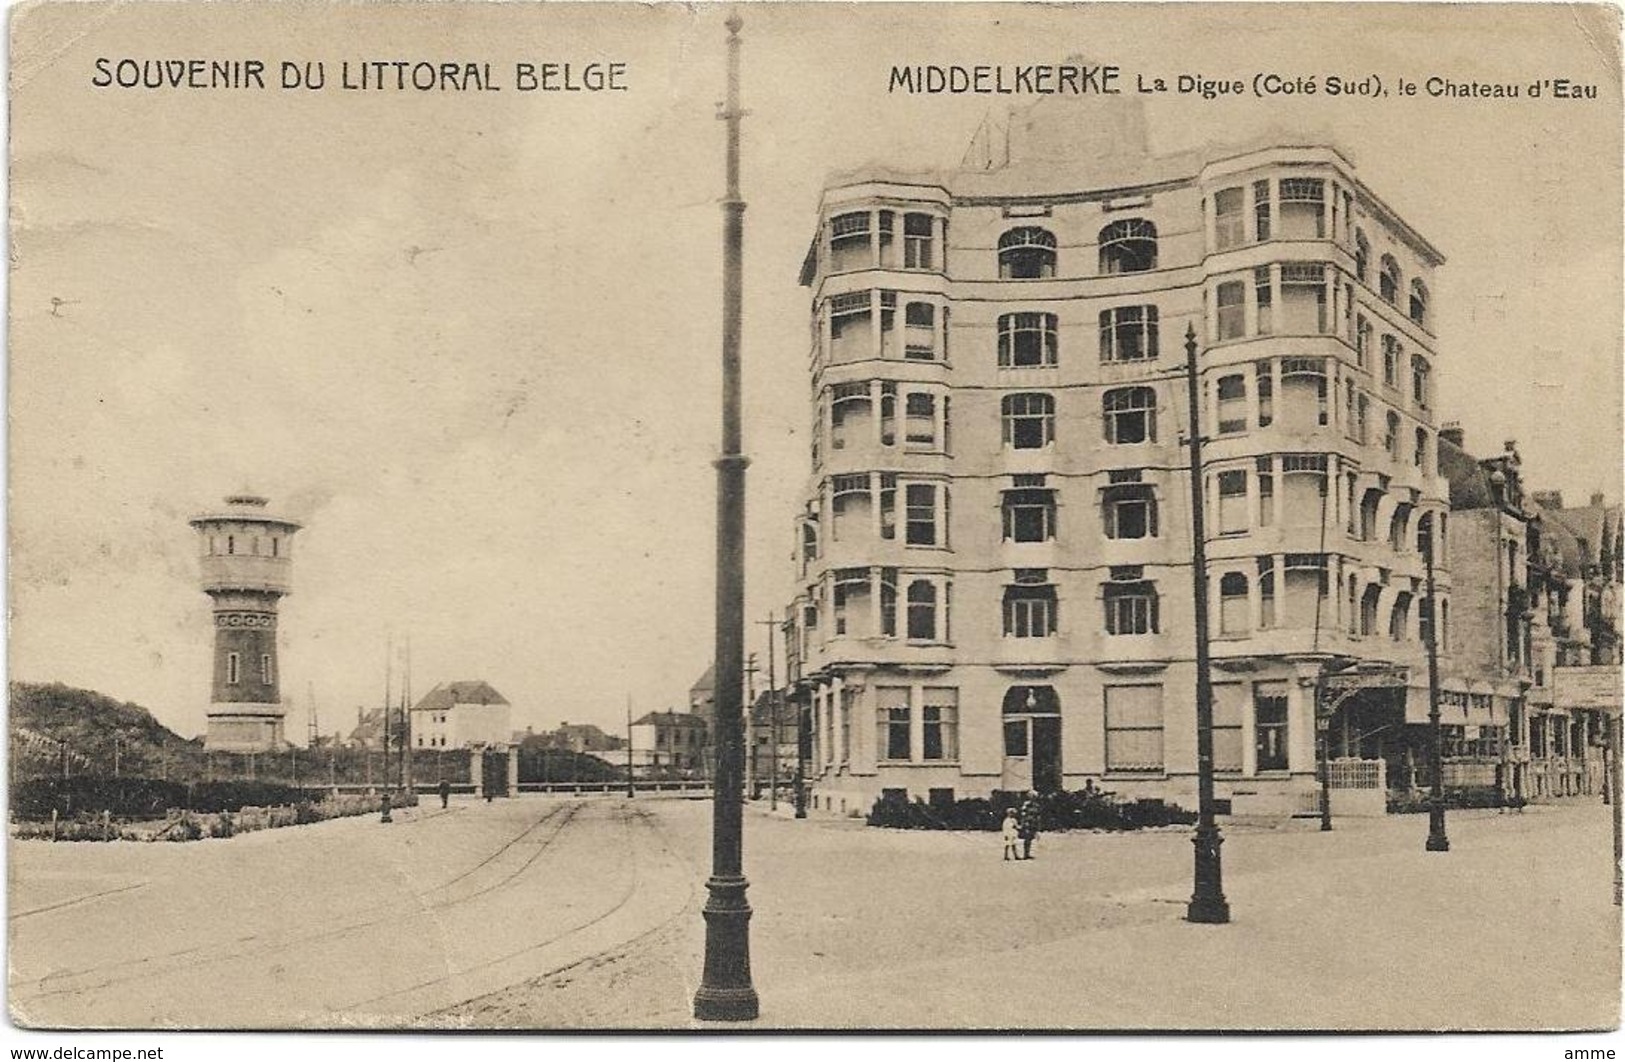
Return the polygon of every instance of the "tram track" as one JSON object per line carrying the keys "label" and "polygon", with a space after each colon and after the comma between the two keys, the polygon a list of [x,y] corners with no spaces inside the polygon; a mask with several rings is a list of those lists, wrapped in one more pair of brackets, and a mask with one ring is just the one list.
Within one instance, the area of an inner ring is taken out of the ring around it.
{"label": "tram track", "polygon": [[[294,933],[253,933],[228,941],[201,945],[148,956],[51,973],[43,978],[12,985],[11,998],[19,1008],[38,1000],[77,995],[219,963],[273,954],[317,941],[325,942],[382,925],[398,917],[388,911],[337,924],[331,922]],[[454,908],[492,893],[514,881],[538,861],[582,807],[578,802],[553,808],[458,875],[414,896],[419,905],[414,914],[425,915]],[[553,825],[516,869],[475,891],[435,902],[429,898],[469,879],[548,825]],[[87,983],[63,984],[70,980]],[[48,913],[43,908],[32,913]]]}
{"label": "tram track", "polygon": [[[644,861],[667,857],[692,869],[692,863],[671,842],[656,818],[641,808],[625,808],[618,815],[632,860],[631,874],[613,904],[592,917],[540,940],[404,988],[347,1004],[347,1009],[358,1010],[415,993],[422,993],[522,959],[528,955],[556,947],[609,921],[628,907],[647,884]],[[681,902],[655,924],[626,939],[539,971],[528,971],[502,985],[446,1003],[422,1016],[426,1024],[438,1026],[451,1024],[433,1019],[444,1011],[523,983],[538,983],[577,968],[626,955],[645,940],[667,928],[692,907],[695,891],[692,874],[683,874],[685,885]],[[633,823],[660,846],[657,852],[648,854],[633,836]]]}

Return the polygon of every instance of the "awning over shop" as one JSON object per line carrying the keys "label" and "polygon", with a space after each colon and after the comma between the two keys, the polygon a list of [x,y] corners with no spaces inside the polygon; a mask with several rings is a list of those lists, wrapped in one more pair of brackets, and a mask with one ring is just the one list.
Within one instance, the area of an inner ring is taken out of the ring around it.
{"label": "awning over shop", "polygon": [[[1500,726],[1508,723],[1508,701],[1493,694],[1487,684],[1449,680],[1441,683],[1439,707],[1441,726]],[[1428,686],[1412,684],[1405,690],[1405,720],[1407,724],[1426,724],[1430,722],[1430,696]]]}

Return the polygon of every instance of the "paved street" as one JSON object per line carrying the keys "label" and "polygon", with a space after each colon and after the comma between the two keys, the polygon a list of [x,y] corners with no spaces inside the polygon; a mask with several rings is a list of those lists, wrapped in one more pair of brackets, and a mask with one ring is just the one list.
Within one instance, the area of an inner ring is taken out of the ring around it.
{"label": "paved street", "polygon": [[[754,805],[746,814],[754,974],[766,1027],[1286,1028],[1607,1028],[1619,1017],[1619,910],[1612,905],[1608,809],[1589,802],[1512,814],[1452,813],[1450,854],[1424,853],[1425,816],[1343,821],[1327,836],[1309,822],[1225,824],[1225,887],[1235,915],[1231,926],[1193,926],[1180,919],[1190,887],[1189,829],[1044,836],[1032,863],[1003,864],[996,835],[878,831],[851,820],[774,818]],[[406,813],[388,828],[367,817],[186,845],[12,845],[11,1004],[17,1020],[44,1025],[585,1027],[684,1028],[699,969],[710,805],[699,801],[612,798],[464,802]]]}

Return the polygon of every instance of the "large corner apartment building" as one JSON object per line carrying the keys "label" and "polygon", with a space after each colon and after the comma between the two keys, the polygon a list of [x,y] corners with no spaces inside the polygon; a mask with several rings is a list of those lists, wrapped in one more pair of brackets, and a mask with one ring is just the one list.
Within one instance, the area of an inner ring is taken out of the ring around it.
{"label": "large corner apartment building", "polygon": [[1424,539],[1435,533],[1441,648],[1448,675],[1448,490],[1437,472],[1432,277],[1443,256],[1366,186],[1336,146],[1287,140],[1170,156],[1150,154],[1140,112],[1082,116],[1047,101],[1012,121],[1005,156],[944,174],[869,169],[828,183],[801,279],[811,294],[810,390],[811,472],[795,533],[798,588],[788,627],[791,675],[811,717],[810,787],[819,809],[859,810],[887,791],[921,798],[1082,787],[1086,778],[1126,796],[1161,796],[1194,806],[1197,767],[1185,334],[1193,329],[1199,347],[1219,797],[1290,811],[1316,787],[1316,687],[1323,672],[1368,660],[1408,668],[1410,691],[1386,681],[1341,701],[1330,724],[1331,755],[1392,771],[1409,767],[1405,735],[1426,717]]}

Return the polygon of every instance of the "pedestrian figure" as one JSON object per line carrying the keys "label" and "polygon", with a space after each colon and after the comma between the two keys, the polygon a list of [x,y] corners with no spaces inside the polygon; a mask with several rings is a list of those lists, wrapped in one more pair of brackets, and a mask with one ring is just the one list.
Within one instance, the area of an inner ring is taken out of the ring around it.
{"label": "pedestrian figure", "polygon": [[449,807],[449,796],[451,791],[451,787],[448,780],[442,779],[439,783],[438,789],[443,809]]}
{"label": "pedestrian figure", "polygon": [[1018,825],[1016,809],[1012,807],[1006,809],[1002,827],[1002,831],[1004,851],[1003,860],[1009,861],[1017,858]]}
{"label": "pedestrian figure", "polygon": [[1021,859],[1032,859],[1032,844],[1039,832],[1039,806],[1036,792],[1030,791],[1018,814],[1018,835],[1022,842],[1022,850]]}

